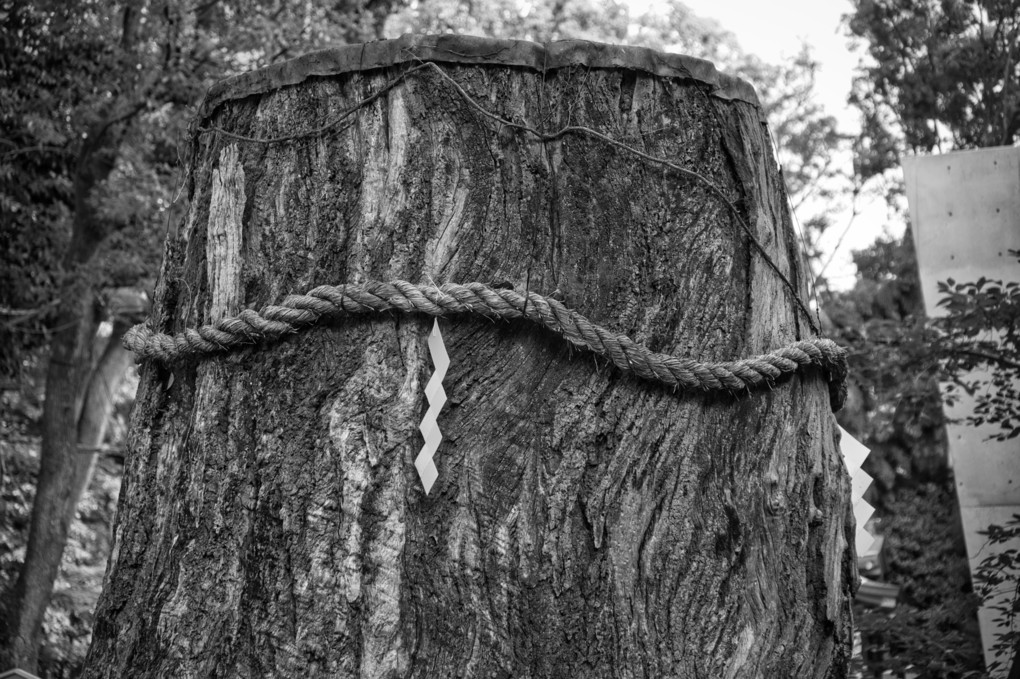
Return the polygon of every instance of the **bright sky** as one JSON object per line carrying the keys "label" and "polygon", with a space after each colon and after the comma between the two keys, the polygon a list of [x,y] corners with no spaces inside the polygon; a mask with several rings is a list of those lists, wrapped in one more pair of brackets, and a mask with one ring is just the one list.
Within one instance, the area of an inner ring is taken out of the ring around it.
{"label": "bright sky", "polygon": [[[849,0],[773,0],[769,2],[746,0],[682,0],[699,16],[716,19],[724,29],[733,33],[743,49],[770,62],[778,63],[797,54],[804,42],[811,47],[813,56],[821,64],[816,86],[820,102],[829,114],[835,116],[844,132],[855,132],[859,125],[856,114],[846,102],[858,56],[851,51],[841,23],[841,17],[852,10]],[[868,246],[882,233],[887,224],[899,235],[904,225],[888,222],[885,201],[876,199],[860,206],[862,212],[854,220],[826,273],[833,288],[845,289],[852,286],[856,272],[850,257],[850,251]],[[821,243],[823,248],[833,250],[850,220],[849,212],[837,216]],[[654,0],[632,0],[636,7],[654,6]]]}

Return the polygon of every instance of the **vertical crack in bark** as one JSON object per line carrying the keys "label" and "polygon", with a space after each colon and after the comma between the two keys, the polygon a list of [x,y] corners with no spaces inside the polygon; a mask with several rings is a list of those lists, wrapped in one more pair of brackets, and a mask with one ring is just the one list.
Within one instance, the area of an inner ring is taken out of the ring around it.
{"label": "vertical crack in bark", "polygon": [[558,166],[561,159],[560,149],[562,141],[543,142],[543,148],[548,174],[547,178],[549,200],[547,208],[548,212],[549,244],[547,263],[547,267],[551,274],[552,286],[558,289],[560,280],[560,262],[562,254],[562,241],[560,231],[560,198]]}
{"label": "vertical crack in bark", "polygon": [[244,170],[239,160],[237,144],[229,144],[220,154],[218,168],[213,171],[209,215],[207,228],[206,257],[210,295],[209,308],[207,317],[212,323],[240,312],[242,290],[241,286],[243,217],[246,199]]}
{"label": "vertical crack in bark", "polygon": [[377,112],[374,124],[365,125],[368,151],[361,168],[362,179],[358,212],[361,224],[357,231],[353,251],[346,256],[355,274],[353,282],[362,282],[379,276],[371,271],[378,239],[394,230],[402,217],[402,213],[410,207],[407,185],[411,159],[408,155],[415,141],[415,137],[407,106],[409,84],[403,83],[392,90],[386,99],[372,107],[371,111]]}
{"label": "vertical crack in bark", "polygon": [[327,410],[330,440],[339,454],[341,523],[339,548],[344,555],[338,584],[347,603],[364,610],[365,621],[358,633],[355,619],[343,615],[353,634],[360,634],[362,676],[402,676],[408,669],[409,657],[403,633],[401,604],[407,517],[408,474],[416,443],[413,425],[421,403],[420,378],[425,359],[421,345],[425,339],[417,324],[403,324],[397,329],[396,346],[383,330],[363,350],[364,359],[357,371],[350,375],[336,393]]}

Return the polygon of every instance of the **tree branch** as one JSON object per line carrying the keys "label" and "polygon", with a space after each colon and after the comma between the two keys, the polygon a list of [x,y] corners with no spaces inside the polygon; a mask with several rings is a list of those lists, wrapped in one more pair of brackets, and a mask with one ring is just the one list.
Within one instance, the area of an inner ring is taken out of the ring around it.
{"label": "tree branch", "polygon": [[14,150],[6,152],[0,155],[0,159],[6,159],[30,153],[39,152],[70,153],[69,149],[62,146],[41,144],[32,146],[17,148]]}
{"label": "tree branch", "polygon": [[1020,371],[1020,363],[994,354],[972,349],[953,349],[947,353],[981,359],[989,363],[993,363],[1005,368],[1009,368],[1013,370]]}

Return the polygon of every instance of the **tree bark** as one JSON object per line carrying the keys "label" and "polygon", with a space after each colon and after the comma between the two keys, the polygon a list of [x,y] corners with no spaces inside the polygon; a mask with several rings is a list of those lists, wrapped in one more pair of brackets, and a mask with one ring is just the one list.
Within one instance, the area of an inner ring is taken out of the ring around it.
{"label": "tree bark", "polygon": [[[393,314],[361,317],[216,357],[142,367],[114,547],[83,677],[166,676],[841,677],[847,670],[851,646],[850,595],[855,577],[849,490],[823,376],[809,372],[752,395],[678,393],[610,368],[535,327],[465,317],[440,320],[450,358],[436,486],[426,496],[414,471],[431,362],[425,345],[432,319]],[[326,284],[387,280],[503,283],[561,297],[591,320],[661,351],[708,361],[734,360],[783,346],[809,332],[788,291],[708,182],[733,203],[781,272],[802,289],[803,269],[760,108],[750,88],[693,59],[586,43],[549,45],[449,37],[412,38],[330,50],[226,82],[211,93],[197,123],[187,221],[168,245],[151,323],[172,334]],[[578,129],[542,139],[507,122],[550,133],[566,126],[585,127],[704,176],[702,182]]]}

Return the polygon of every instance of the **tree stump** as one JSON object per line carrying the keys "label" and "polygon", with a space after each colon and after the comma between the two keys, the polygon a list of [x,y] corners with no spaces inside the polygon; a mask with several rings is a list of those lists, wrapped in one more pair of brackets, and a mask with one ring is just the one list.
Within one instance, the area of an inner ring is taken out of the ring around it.
{"label": "tree stump", "polygon": [[[84,676],[641,677],[845,677],[851,646],[850,596],[855,573],[849,480],[839,454],[824,374],[810,370],[753,393],[677,391],[621,371],[530,324],[462,316],[440,320],[450,357],[436,485],[425,495],[413,463],[422,445],[423,388],[432,372],[426,342],[433,320],[423,315],[389,313],[351,317],[265,345],[143,368],[111,561]],[[664,353],[722,362],[760,354],[813,334],[798,301],[805,277],[762,110],[751,87],[694,58],[577,41],[547,44],[446,36],[405,38],[325,51],[222,82],[211,91],[197,119],[188,184],[190,211],[169,240],[150,325],[173,334],[327,284],[399,280],[429,284],[478,282],[551,295],[603,326]]]}

